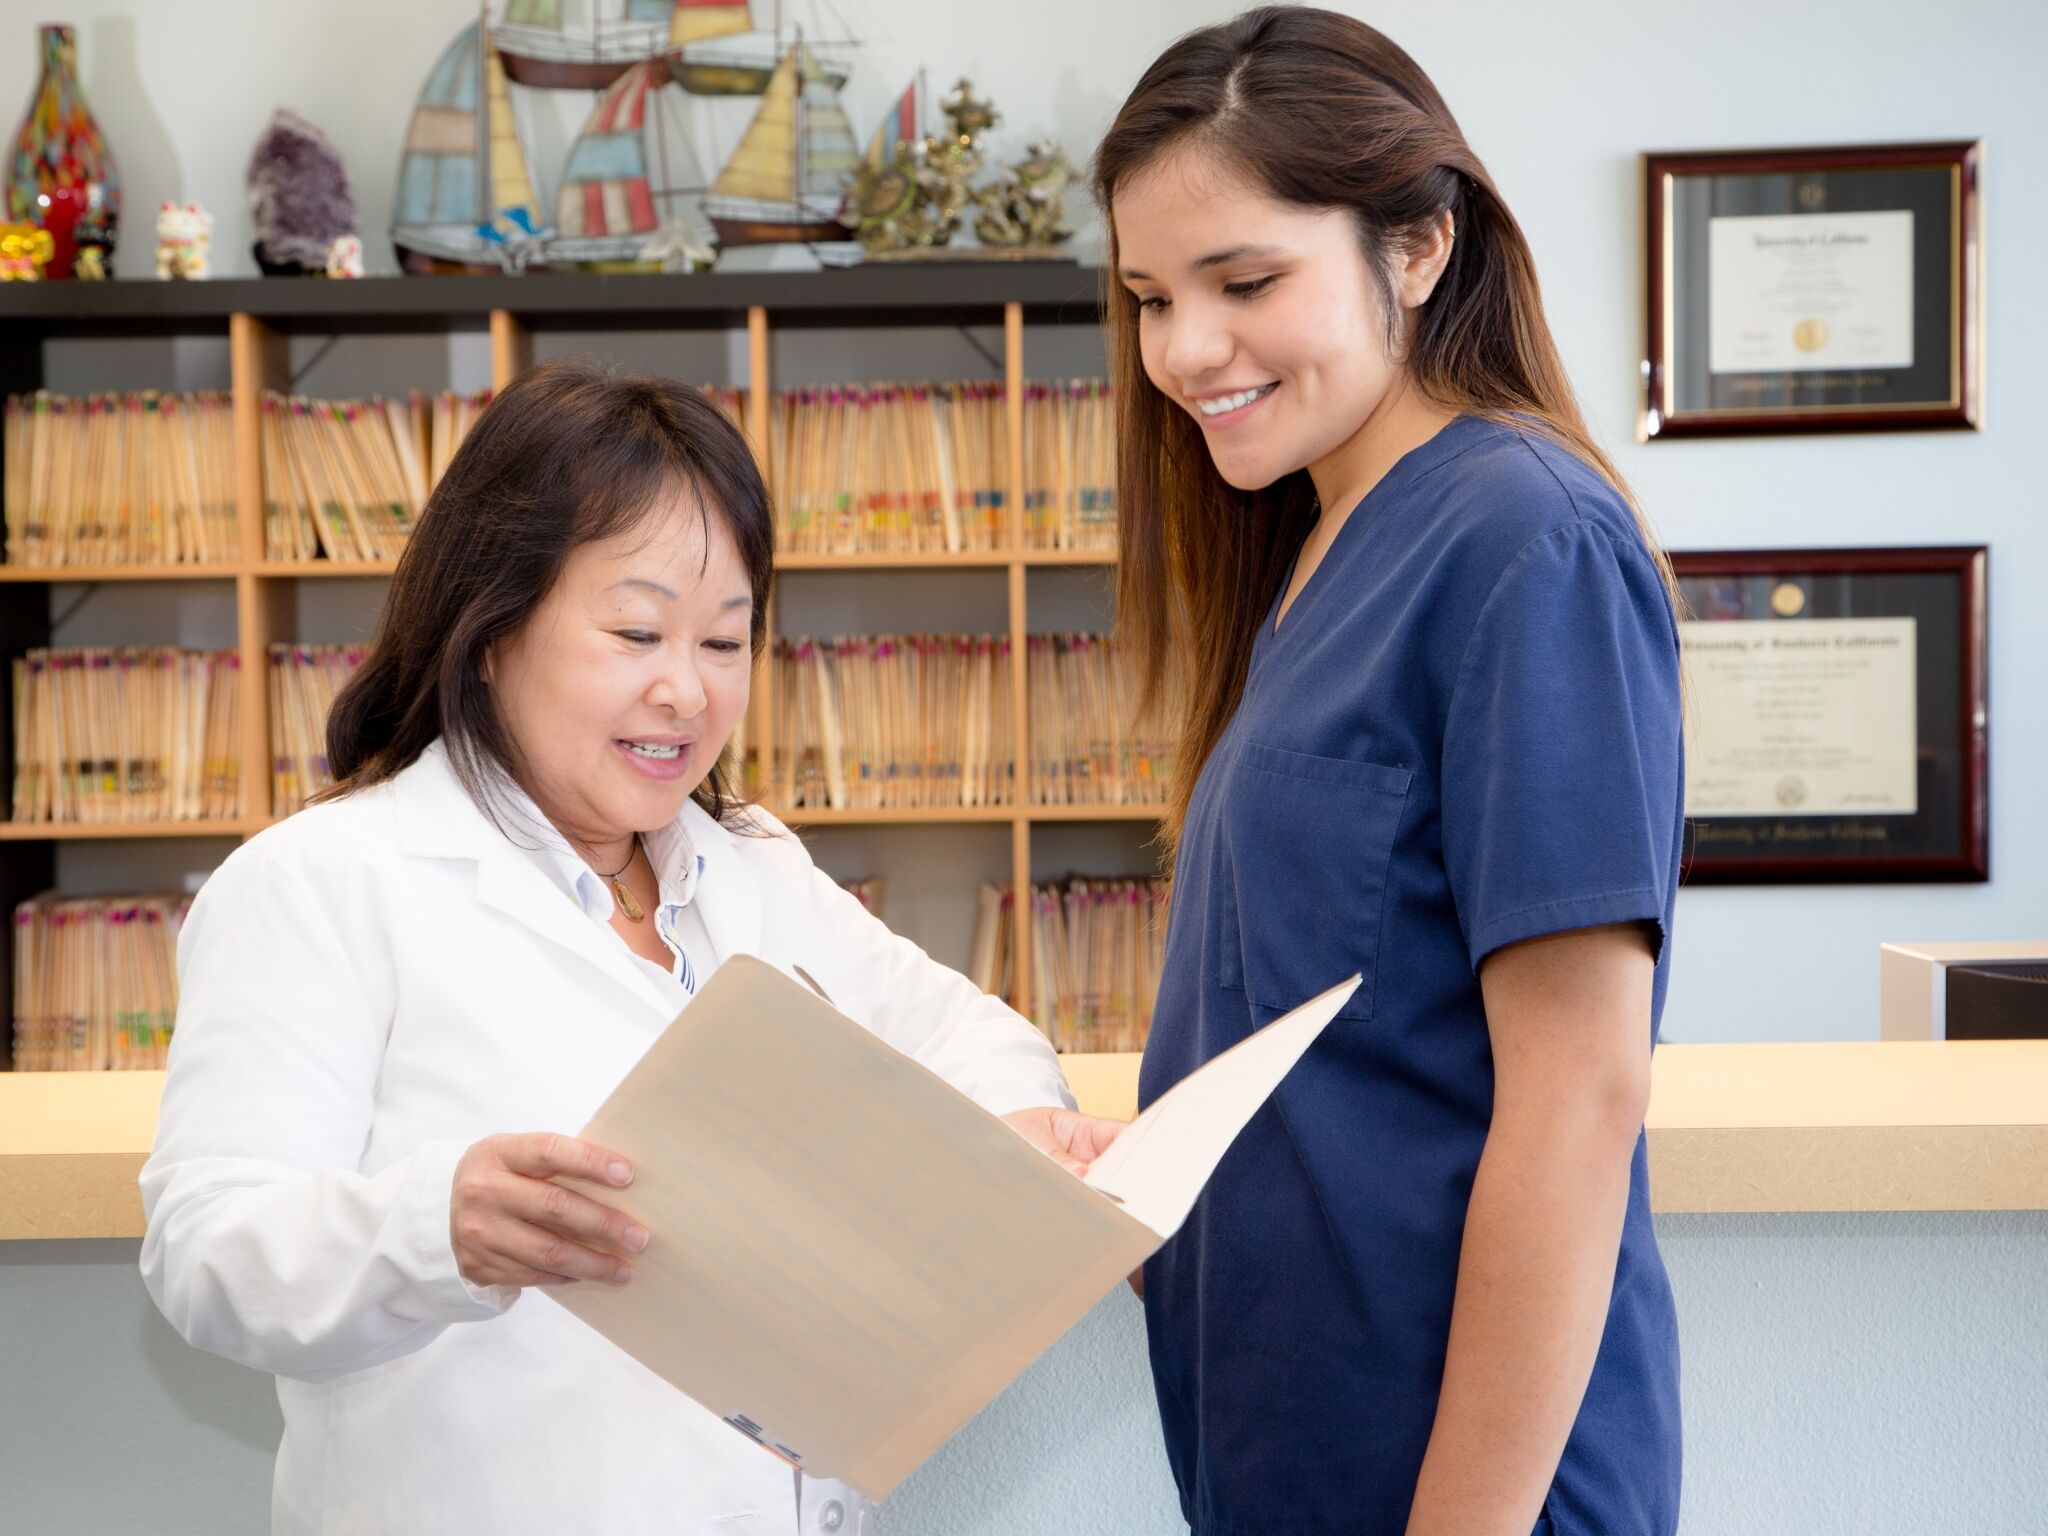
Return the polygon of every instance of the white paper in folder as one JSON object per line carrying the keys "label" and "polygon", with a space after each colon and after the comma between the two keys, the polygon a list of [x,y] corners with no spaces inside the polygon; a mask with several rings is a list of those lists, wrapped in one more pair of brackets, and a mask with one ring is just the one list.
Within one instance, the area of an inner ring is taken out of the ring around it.
{"label": "white paper in folder", "polygon": [[1080,1181],[995,1117],[771,966],[739,956],[722,965],[591,1120],[584,1138],[630,1157],[637,1171],[629,1189],[591,1192],[640,1219],[652,1236],[628,1287],[566,1286],[550,1296],[696,1401],[807,1472],[843,1480],[873,1499],[887,1494],[1179,1227],[1228,1145],[1353,992],[1356,977],[1274,1022],[1174,1087],[1126,1130]]}

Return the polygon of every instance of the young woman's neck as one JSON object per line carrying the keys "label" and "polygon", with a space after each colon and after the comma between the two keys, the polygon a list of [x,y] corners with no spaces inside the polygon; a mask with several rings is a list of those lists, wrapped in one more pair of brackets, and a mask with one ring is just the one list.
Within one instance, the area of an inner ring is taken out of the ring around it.
{"label": "young woman's neck", "polygon": [[1458,414],[1423,397],[1405,373],[1399,376],[1354,432],[1330,454],[1307,466],[1321,507],[1321,523],[1331,534],[1403,456],[1431,439]]}

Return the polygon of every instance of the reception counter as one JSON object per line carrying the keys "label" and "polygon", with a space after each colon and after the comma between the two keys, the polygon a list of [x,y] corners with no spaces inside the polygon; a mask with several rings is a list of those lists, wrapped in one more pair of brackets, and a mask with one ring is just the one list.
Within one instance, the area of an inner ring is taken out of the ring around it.
{"label": "reception counter", "polygon": [[[1656,1052],[1648,1125],[1653,1197],[1660,1213],[2048,1210],[2048,1041],[1664,1045]],[[137,1237],[143,1229],[135,1178],[152,1142],[162,1073],[0,1073],[0,1239]],[[1068,1056],[1063,1063],[1084,1109],[1125,1118],[1135,1110],[1137,1055]]]}

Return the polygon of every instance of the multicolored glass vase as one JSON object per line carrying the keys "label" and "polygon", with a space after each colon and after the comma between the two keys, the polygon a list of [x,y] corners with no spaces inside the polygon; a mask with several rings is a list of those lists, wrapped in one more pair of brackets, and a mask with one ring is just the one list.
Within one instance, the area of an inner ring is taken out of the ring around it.
{"label": "multicolored glass vase", "polygon": [[81,253],[91,248],[98,254],[86,262],[110,272],[120,206],[120,185],[115,159],[88,107],[78,79],[75,30],[67,25],[46,25],[41,28],[42,76],[10,151],[6,187],[7,213],[12,219],[34,223],[52,235],[53,250],[45,275],[52,278],[72,277]]}

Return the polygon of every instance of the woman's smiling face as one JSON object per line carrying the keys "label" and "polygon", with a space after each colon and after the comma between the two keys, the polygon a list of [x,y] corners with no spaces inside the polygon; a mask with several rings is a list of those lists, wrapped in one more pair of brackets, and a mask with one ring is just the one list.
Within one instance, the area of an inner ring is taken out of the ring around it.
{"label": "woman's smiling face", "polygon": [[1275,199],[1193,147],[1170,152],[1116,190],[1112,208],[1120,279],[1139,306],[1138,326],[1144,369],[1152,384],[1199,423],[1221,478],[1240,490],[1256,489],[1334,456],[1371,417],[1401,378],[1390,351],[1385,315],[1352,218],[1345,210],[1317,210]]}
{"label": "woman's smiling face", "polygon": [[520,631],[490,651],[487,675],[497,710],[516,751],[521,784],[559,831],[596,850],[673,820],[713,767],[746,709],[750,678],[751,589],[743,560],[722,515],[701,513],[694,490],[681,492],[625,534],[576,546],[549,592]]}

